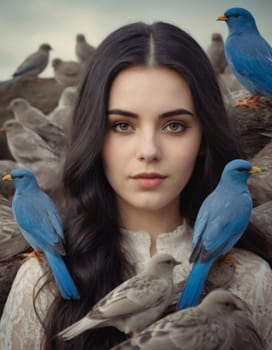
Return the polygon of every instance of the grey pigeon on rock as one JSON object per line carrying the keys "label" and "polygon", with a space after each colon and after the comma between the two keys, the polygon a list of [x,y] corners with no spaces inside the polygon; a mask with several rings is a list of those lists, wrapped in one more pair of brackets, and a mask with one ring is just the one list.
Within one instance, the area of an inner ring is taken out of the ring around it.
{"label": "grey pigeon on rock", "polygon": [[14,119],[10,119],[5,121],[0,130],[6,132],[8,146],[11,154],[17,163],[17,167],[27,168],[32,170],[35,174],[38,180],[38,182],[41,188],[46,191],[52,189],[55,185],[56,178],[59,178],[62,168],[64,159],[56,155],[48,144],[37,134],[31,129],[23,127],[21,123]]}
{"label": "grey pigeon on rock", "polygon": [[49,54],[50,50],[52,50],[51,46],[48,44],[41,44],[37,52],[34,53],[27,57],[17,69],[13,75],[13,77],[26,76],[26,75],[31,76],[38,76],[47,67],[49,60]]}
{"label": "grey pigeon on rock", "polygon": [[79,83],[83,73],[84,69],[84,68],[79,62],[73,61],[65,61],[59,58],[56,58],[52,60],[52,65],[54,73],[54,77],[55,79],[60,85],[65,86],[77,86]]}
{"label": "grey pigeon on rock", "polygon": [[13,74],[13,79],[1,82],[1,85],[5,87],[9,86],[13,81],[15,78],[28,76],[32,77],[36,77],[44,71],[48,64],[49,60],[49,53],[52,49],[50,45],[46,43],[42,44],[41,44],[38,50],[27,57],[19,66]]}
{"label": "grey pigeon on rock", "polygon": [[40,161],[58,161],[58,157],[54,153],[47,143],[37,134],[32,130],[24,127],[21,123],[14,119],[10,119],[5,121],[0,130],[6,132],[8,146],[11,153],[13,157],[18,163],[23,165],[27,168],[26,164],[35,162]]}
{"label": "grey pigeon on rock", "polygon": [[248,312],[249,309],[246,303],[226,290],[218,289],[209,293],[198,306],[185,309],[169,315],[153,324],[134,337],[112,348],[112,350],[194,350],[198,349],[205,350],[215,349],[220,350],[239,350],[243,349],[252,350],[265,350],[264,345]]}
{"label": "grey pigeon on rock", "polygon": [[224,72],[226,67],[227,67],[227,62],[224,51],[224,42],[221,34],[219,33],[212,33],[211,38],[211,42],[208,47],[206,52],[213,67],[215,72],[218,74],[220,74]]}
{"label": "grey pigeon on rock", "polygon": [[74,106],[77,95],[77,90],[76,88],[71,86],[72,87],[67,87],[63,90],[58,103],[57,107],[47,115],[47,119],[49,120],[56,125],[58,125],[63,131],[67,131],[67,129]]}
{"label": "grey pigeon on rock", "polygon": [[65,136],[61,128],[48,119],[39,109],[31,105],[26,99],[20,98],[16,98],[11,101],[9,105],[9,109],[13,111],[15,119],[20,122],[23,126],[28,128],[34,131],[41,137],[45,140],[54,151],[55,154],[60,155],[62,152],[65,142]]}
{"label": "grey pigeon on rock", "polygon": [[77,58],[80,63],[84,64],[88,63],[88,62],[90,58],[94,53],[95,52],[95,48],[87,42],[85,37],[83,34],[79,33],[78,35],[77,33],[76,40],[75,53]]}
{"label": "grey pigeon on rock", "polygon": [[124,282],[99,301],[86,316],[59,333],[60,336],[67,340],[71,339],[89,329],[112,326],[127,334],[133,332],[137,332],[143,329],[159,318],[170,303],[174,291],[173,280],[173,270],[176,265],[181,264],[168,254],[157,254],[151,258],[144,271],[128,280]]}

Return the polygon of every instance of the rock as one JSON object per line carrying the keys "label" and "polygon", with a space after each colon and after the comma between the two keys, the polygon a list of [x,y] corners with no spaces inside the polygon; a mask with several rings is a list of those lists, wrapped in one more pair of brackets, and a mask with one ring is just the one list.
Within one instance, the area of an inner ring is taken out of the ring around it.
{"label": "rock", "polygon": [[236,133],[237,137],[240,147],[246,158],[251,158],[255,156],[261,149],[271,141],[271,137],[265,135],[266,132],[272,130],[272,97],[261,97],[259,104],[254,108],[250,108],[246,106],[228,106],[227,109],[229,117]]}

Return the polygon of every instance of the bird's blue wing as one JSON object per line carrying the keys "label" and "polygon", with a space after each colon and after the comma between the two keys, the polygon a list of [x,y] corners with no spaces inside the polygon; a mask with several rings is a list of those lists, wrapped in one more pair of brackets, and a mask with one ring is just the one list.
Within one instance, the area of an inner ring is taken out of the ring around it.
{"label": "bird's blue wing", "polygon": [[205,206],[202,206],[197,216],[197,218],[194,227],[192,241],[192,248],[194,249],[202,238],[202,236],[205,231],[208,221],[208,211],[205,210]]}
{"label": "bird's blue wing", "polygon": [[244,193],[237,198],[236,203],[226,200],[223,214],[220,210],[214,212],[213,216],[209,218],[209,223],[208,228],[202,236],[202,243],[203,247],[210,257],[211,258],[226,254],[241,236],[248,224],[250,218],[252,207],[252,202],[249,193]]}
{"label": "bird's blue wing", "polygon": [[[190,261],[203,261],[211,259],[218,256],[226,254],[233,246],[242,234],[246,228],[251,215],[252,205],[252,201],[249,192],[237,193],[237,197],[235,203],[233,203],[233,194],[229,193],[224,189],[222,192],[216,191],[208,196],[202,204],[198,214],[194,228],[192,246],[193,244],[193,250]],[[224,202],[224,206],[222,208],[222,202]]]}
{"label": "bird's blue wing", "polygon": [[21,198],[15,195],[12,205],[13,212],[18,226],[31,237],[31,243],[43,250],[48,250],[53,251],[62,255],[65,253],[62,245],[63,237],[63,231],[60,219],[55,206],[52,200],[48,196],[41,192],[40,192],[30,196],[25,194],[23,198]]}
{"label": "bird's blue wing", "polygon": [[236,36],[226,40],[225,50],[228,61],[233,71],[237,74],[239,79],[246,81],[245,85],[252,83],[268,92],[272,93],[272,50],[268,43],[263,39],[259,37],[254,40],[254,37],[245,37],[241,38]]}

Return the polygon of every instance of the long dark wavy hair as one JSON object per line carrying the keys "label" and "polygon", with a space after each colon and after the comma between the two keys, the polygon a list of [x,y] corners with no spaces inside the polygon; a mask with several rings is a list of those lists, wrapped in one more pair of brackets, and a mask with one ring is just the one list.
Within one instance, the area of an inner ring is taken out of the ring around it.
{"label": "long dark wavy hair", "polygon": [[119,218],[115,195],[104,174],[101,153],[105,136],[108,129],[107,107],[110,89],[113,81],[120,71],[136,65],[163,66],[175,71],[188,83],[192,94],[195,110],[202,127],[202,144],[192,177],[180,196],[180,213],[193,223],[202,200],[216,187],[223,168],[227,162],[239,156],[213,69],[206,55],[196,41],[181,29],[168,23],[158,22],[151,25],[139,22],[124,26],[110,34],[97,48],[89,64],[81,84],[73,116],[71,132],[63,174],[63,184],[67,207],[64,222],[67,255],[66,262],[82,296],[79,301],[68,301],[57,296],[46,316],[43,349],[50,350],[77,350],[82,349],[105,350],[124,339],[124,334],[111,327],[85,332],[67,343],[55,336],[58,332],[85,315],[99,299],[134,273],[133,269],[121,246],[121,234],[118,222]]}

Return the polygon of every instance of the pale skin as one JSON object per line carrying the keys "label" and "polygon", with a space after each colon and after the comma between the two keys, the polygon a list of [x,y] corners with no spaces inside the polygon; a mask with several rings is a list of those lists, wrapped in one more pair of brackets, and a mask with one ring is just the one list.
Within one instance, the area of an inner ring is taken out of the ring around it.
{"label": "pale skin", "polygon": [[126,229],[136,231],[147,231],[151,236],[151,242],[150,255],[156,254],[156,238],[159,233],[172,231],[183,222],[179,210],[179,202],[180,194],[190,179],[199,152],[201,140],[201,126],[195,112],[191,93],[187,83],[179,74],[165,67],[158,67],[136,66],[125,70],[118,74],[111,86],[108,107],[109,128],[103,147],[103,158],[105,173],[117,196],[117,202],[120,215],[120,226]]}

